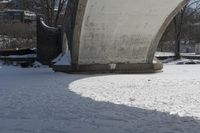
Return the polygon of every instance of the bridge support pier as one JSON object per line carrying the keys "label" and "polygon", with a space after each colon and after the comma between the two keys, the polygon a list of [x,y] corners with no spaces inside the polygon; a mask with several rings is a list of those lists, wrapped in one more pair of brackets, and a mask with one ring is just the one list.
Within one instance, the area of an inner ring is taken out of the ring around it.
{"label": "bridge support pier", "polygon": [[71,53],[71,65],[64,70],[71,72],[86,72],[90,71],[103,72],[120,72],[124,73],[133,72],[141,72],[161,70],[162,68],[161,63],[154,62],[154,55],[161,38],[168,25],[177,13],[184,7],[188,0],[69,0],[69,14],[67,15],[65,28]]}

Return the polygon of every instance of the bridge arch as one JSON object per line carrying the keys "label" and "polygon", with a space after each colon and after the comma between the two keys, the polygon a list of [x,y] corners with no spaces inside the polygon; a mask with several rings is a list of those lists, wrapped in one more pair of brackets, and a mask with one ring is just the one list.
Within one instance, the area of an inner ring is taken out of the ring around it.
{"label": "bridge arch", "polygon": [[70,70],[73,71],[116,71],[123,72],[148,71],[162,69],[160,64],[156,66],[153,62],[155,51],[162,36],[168,25],[177,13],[184,7],[188,0],[125,0],[76,0],[74,1],[69,1],[70,13],[71,17],[67,19],[66,24],[71,24],[66,29],[71,49],[72,66]]}

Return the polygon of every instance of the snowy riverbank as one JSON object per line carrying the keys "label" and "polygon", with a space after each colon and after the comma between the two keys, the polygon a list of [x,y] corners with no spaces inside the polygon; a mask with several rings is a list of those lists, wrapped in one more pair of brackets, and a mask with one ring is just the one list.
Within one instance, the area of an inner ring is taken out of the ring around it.
{"label": "snowy riverbank", "polygon": [[54,73],[50,68],[24,68],[9,66],[4,66],[0,65],[0,132],[3,133],[86,133],[168,133],[199,133],[200,127],[200,65],[164,65],[164,73],[146,74],[114,75],[72,75],[61,73]]}

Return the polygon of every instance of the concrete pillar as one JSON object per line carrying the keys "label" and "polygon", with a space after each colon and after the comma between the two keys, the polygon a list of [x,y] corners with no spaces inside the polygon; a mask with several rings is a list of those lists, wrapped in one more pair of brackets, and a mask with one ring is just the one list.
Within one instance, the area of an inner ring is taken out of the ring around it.
{"label": "concrete pillar", "polygon": [[[72,47],[72,61],[73,71],[114,71],[125,72],[153,70],[155,69],[153,62],[155,52],[159,42],[162,36],[168,25],[174,17],[187,2],[187,0],[75,0],[78,6],[73,6],[73,10],[75,10],[76,14],[75,19],[69,19],[69,21],[75,20],[73,26],[72,38],[67,39],[72,39],[71,43]],[[157,66],[156,69],[163,69]]]}

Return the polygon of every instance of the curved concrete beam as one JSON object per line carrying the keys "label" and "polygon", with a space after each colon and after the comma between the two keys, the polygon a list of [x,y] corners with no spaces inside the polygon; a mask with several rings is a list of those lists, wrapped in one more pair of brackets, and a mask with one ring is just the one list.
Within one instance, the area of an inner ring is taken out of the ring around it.
{"label": "curved concrete beam", "polygon": [[72,46],[72,63],[74,67],[75,71],[84,71],[91,70],[102,71],[106,70],[125,71],[135,71],[139,70],[143,71],[148,69],[151,70],[155,69],[153,62],[154,55],[159,42],[166,28],[170,22],[181,8],[187,3],[187,0],[76,0],[77,5],[78,4],[77,8],[73,8],[76,10],[76,19],[74,19],[74,26]]}

